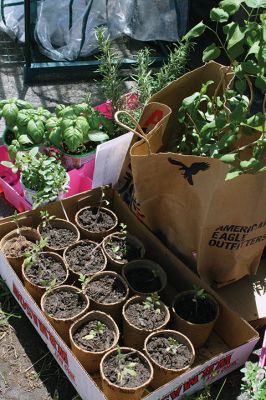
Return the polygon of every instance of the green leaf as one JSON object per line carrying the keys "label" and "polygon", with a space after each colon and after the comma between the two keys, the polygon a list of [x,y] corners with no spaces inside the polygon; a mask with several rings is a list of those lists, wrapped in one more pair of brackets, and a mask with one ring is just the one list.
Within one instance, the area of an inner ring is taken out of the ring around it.
{"label": "green leaf", "polygon": [[240,162],[240,167],[244,169],[250,169],[255,167],[261,164],[260,163],[260,162],[254,158],[249,159],[251,160],[244,160]]}
{"label": "green leaf", "polygon": [[8,168],[12,169],[14,166],[14,164],[12,162],[8,161],[1,161],[1,165],[2,165]]}
{"label": "green leaf", "polygon": [[50,141],[52,145],[54,145],[59,148],[61,147],[62,137],[61,138],[62,130],[60,127],[56,127],[50,132],[49,137],[49,141]]}
{"label": "green leaf", "polygon": [[105,133],[101,131],[90,131],[88,135],[89,140],[95,142],[103,142],[109,139],[109,136]]}
{"label": "green leaf", "polygon": [[189,109],[191,109],[191,106],[194,106],[194,103],[196,99],[200,96],[200,93],[198,92],[197,92],[193,93],[193,94],[189,96],[184,99],[183,98],[182,105],[185,107]]}
{"label": "green leaf", "polygon": [[44,137],[44,126],[42,122],[40,121],[38,121],[30,120],[27,125],[27,127],[29,134],[31,138],[34,143],[39,144],[43,141]]}
{"label": "green leaf", "polygon": [[37,155],[38,151],[38,147],[36,146],[37,147],[33,147],[29,152],[30,157],[34,157],[33,158]]}
{"label": "green leaf", "polygon": [[228,24],[224,27],[224,31],[227,35],[227,50],[230,56],[234,59],[235,59],[240,55],[243,53],[243,45],[245,36],[244,29],[234,22],[233,22],[229,24]]}
{"label": "green leaf", "polygon": [[183,38],[185,40],[191,40],[189,39],[197,37],[201,35],[205,30],[206,29],[206,25],[201,21],[201,22],[194,26]]}
{"label": "green leaf", "polygon": [[26,135],[22,135],[18,137],[18,141],[20,145],[22,145],[33,144],[33,143],[30,138]]}
{"label": "green leaf", "polygon": [[260,41],[257,41],[253,43],[248,52],[246,57],[251,54],[253,54],[257,55],[259,53],[260,47]]}
{"label": "green leaf", "polygon": [[77,118],[76,123],[76,128],[77,128],[82,132],[84,137],[86,137],[87,134],[89,129],[89,125],[87,121],[84,117],[81,116]]}
{"label": "green leaf", "polygon": [[210,13],[210,19],[216,22],[218,22],[222,23],[227,21],[229,17],[229,15],[224,9],[220,8],[213,8]]}
{"label": "green leaf", "polygon": [[70,152],[75,152],[79,146],[83,144],[83,136],[81,132],[77,129],[72,127],[69,127],[64,131],[63,136],[64,142],[68,148]]}
{"label": "green leaf", "polygon": [[231,180],[243,174],[243,171],[239,169],[234,169],[230,171],[229,171],[226,176],[225,178],[226,182],[227,180]]}
{"label": "green leaf", "polygon": [[206,48],[203,52],[203,56],[202,58],[203,62],[207,62],[211,60],[213,60],[220,56],[221,52],[220,48],[214,44],[212,44]]}
{"label": "green leaf", "polygon": [[237,91],[241,94],[244,94],[246,90],[247,84],[245,79],[236,79],[235,83],[235,87]]}
{"label": "green leaf", "polygon": [[17,106],[13,103],[7,103],[9,104],[5,104],[3,108],[2,115],[5,120],[7,126],[11,127],[14,125],[15,125],[18,113],[18,110]]}
{"label": "green leaf", "polygon": [[231,154],[222,155],[221,157],[218,157],[220,161],[221,161],[227,164],[231,164],[234,163],[237,157],[237,154],[235,153]]}
{"label": "green leaf", "polygon": [[247,6],[251,8],[255,8],[266,7],[266,0],[244,0],[244,2]]}
{"label": "green leaf", "polygon": [[241,0],[224,0],[219,3],[219,6],[230,15],[234,15],[239,9],[240,8]]}

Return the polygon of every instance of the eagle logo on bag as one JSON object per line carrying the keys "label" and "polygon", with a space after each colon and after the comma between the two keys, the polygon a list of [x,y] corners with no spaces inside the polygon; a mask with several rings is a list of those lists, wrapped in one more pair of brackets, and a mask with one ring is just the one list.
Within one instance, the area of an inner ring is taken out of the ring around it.
{"label": "eagle logo on bag", "polygon": [[181,175],[183,175],[184,179],[186,179],[190,185],[193,185],[193,175],[195,175],[200,171],[204,171],[208,169],[209,169],[210,165],[208,163],[202,162],[198,162],[192,163],[190,167],[187,167],[186,165],[179,161],[169,158],[168,159],[168,160],[171,164],[179,166],[179,170],[185,172]]}

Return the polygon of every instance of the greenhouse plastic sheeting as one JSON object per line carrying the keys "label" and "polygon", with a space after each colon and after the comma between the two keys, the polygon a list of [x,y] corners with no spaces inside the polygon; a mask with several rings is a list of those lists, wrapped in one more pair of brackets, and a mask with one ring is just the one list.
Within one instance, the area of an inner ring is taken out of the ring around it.
{"label": "greenhouse plastic sheeting", "polygon": [[[159,40],[173,42],[186,32],[188,12],[188,0],[68,0],[57,1],[53,0],[36,0],[37,5],[37,18],[35,30],[35,39],[39,46],[41,52],[50,58],[57,61],[74,60],[81,56],[87,56],[93,53],[97,48],[97,42],[95,36],[95,27],[105,26],[112,39],[125,35],[138,40],[145,41]],[[22,2],[15,2],[11,0],[0,0],[1,11],[0,20],[0,28],[4,29],[10,36],[15,37],[22,41],[24,40],[24,29],[23,6]]]}

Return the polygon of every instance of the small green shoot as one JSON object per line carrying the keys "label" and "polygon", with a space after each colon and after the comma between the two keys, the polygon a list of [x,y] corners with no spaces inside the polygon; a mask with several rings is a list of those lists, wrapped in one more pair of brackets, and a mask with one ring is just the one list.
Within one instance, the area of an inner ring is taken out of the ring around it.
{"label": "small green shoot", "polygon": [[160,301],[160,297],[157,292],[155,292],[146,297],[145,301],[143,302],[144,308],[145,309],[154,311],[159,314],[160,314],[161,310],[160,309],[161,302]]}
{"label": "small green shoot", "polygon": [[117,381],[121,384],[125,379],[128,375],[133,377],[137,375],[137,373],[135,370],[136,366],[136,362],[130,362],[132,361],[126,362],[126,358],[127,354],[123,354],[120,347],[118,345],[117,347],[117,353],[116,358],[118,362]]}
{"label": "small green shoot", "polygon": [[89,276],[81,274],[80,273],[78,280],[80,282],[81,286],[81,292],[84,292],[87,284],[90,282],[93,276]]}
{"label": "small green shoot", "polygon": [[198,313],[198,301],[206,299],[206,293],[204,289],[199,287],[195,285],[193,285],[194,293],[193,298],[192,296],[192,301],[195,305],[195,315],[199,314]]}
{"label": "small green shoot", "polygon": [[47,227],[48,225],[51,229],[50,221],[56,218],[54,215],[50,215],[48,211],[40,211],[40,215],[41,215],[42,222],[41,224],[43,228]]}
{"label": "small green shoot", "polygon": [[47,239],[41,238],[39,242],[33,244],[32,249],[24,253],[25,258],[24,262],[25,264],[26,269],[27,268],[31,266],[36,264],[38,260],[40,254],[47,245]]}
{"label": "small green shoot", "polygon": [[168,340],[168,347],[166,348],[166,352],[171,353],[173,355],[174,355],[178,352],[178,348],[179,350],[183,345],[181,344],[175,339],[173,337],[169,337]]}
{"label": "small green shoot", "polygon": [[55,287],[57,283],[57,279],[55,278],[51,281],[41,280],[40,282],[40,286],[45,287],[46,291],[49,291]]}
{"label": "small green shoot", "polygon": [[95,326],[94,328],[90,330],[89,334],[81,338],[88,341],[94,339],[96,336],[101,335],[105,332],[106,328],[107,328],[106,325],[99,321],[97,321]]}
{"label": "small green shoot", "polygon": [[16,230],[17,236],[18,234],[21,238],[21,230],[19,224],[19,216],[17,210],[16,210],[13,215],[12,218],[12,222],[17,225],[15,226],[17,227]]}

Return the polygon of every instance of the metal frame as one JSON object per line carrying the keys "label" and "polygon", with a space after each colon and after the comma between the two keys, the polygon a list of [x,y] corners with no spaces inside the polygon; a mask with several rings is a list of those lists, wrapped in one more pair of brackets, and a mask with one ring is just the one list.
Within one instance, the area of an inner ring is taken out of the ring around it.
{"label": "metal frame", "polygon": [[[54,61],[40,62],[36,61],[36,44],[34,40],[34,31],[36,16],[36,1],[32,0],[24,0],[25,30],[25,55],[24,78],[24,83],[31,84],[40,80],[45,74],[49,74],[49,76],[63,72],[63,79],[71,78],[72,73],[78,72],[78,76],[75,76],[75,79],[88,79],[93,72],[94,77],[100,63],[97,59],[68,61],[60,62]],[[160,57],[151,57],[150,61],[152,62],[153,67],[161,67],[168,58],[168,48],[161,42],[154,42],[159,48],[162,54]],[[126,58],[119,60],[122,69],[128,69],[136,63],[135,59]]]}

